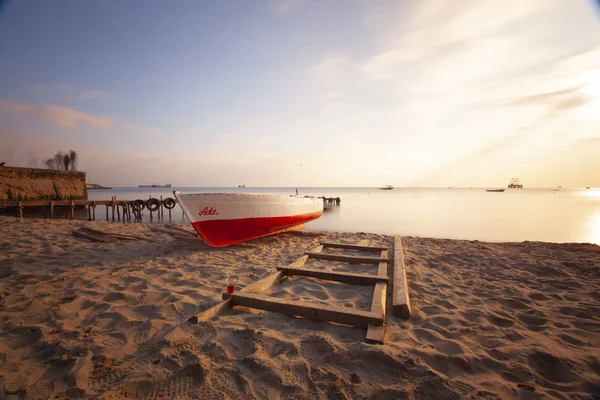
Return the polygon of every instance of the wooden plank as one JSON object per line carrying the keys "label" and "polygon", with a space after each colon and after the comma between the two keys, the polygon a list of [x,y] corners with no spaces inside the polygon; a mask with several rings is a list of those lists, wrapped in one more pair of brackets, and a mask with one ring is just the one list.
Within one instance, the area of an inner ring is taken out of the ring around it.
{"label": "wooden plank", "polygon": [[243,293],[225,294],[223,296],[232,300],[232,305],[237,305],[269,311],[278,312],[290,315],[303,317],[308,319],[320,321],[328,321],[343,324],[362,327],[367,327],[369,323],[378,324],[383,324],[383,320],[382,316],[366,311],[352,310],[348,310],[330,306],[295,300],[282,299],[259,294]]}
{"label": "wooden plank", "polygon": [[392,304],[393,314],[397,317],[408,319],[411,315],[411,309],[409,297],[408,284],[406,276],[406,271],[403,254],[402,242],[400,236],[395,236],[395,246],[394,265],[393,269],[394,273],[393,280],[393,295]]}
{"label": "wooden plank", "polygon": [[293,276],[303,276],[316,278],[326,280],[341,282],[353,285],[372,285],[381,282],[388,282],[388,277],[374,275],[353,273],[330,271],[306,268],[297,268],[286,266],[288,267],[277,267],[278,270],[283,271],[287,274]]}
{"label": "wooden plank", "polygon": [[214,317],[219,315],[225,310],[231,307],[231,301],[229,298],[228,300],[221,302],[197,315],[192,316],[188,319],[188,323],[189,322],[198,324],[196,323],[207,321]]}
{"label": "wooden plank", "polygon": [[381,315],[385,322],[381,325],[369,324],[367,330],[366,341],[369,343],[382,344],[384,343],[385,329],[386,300],[387,292],[387,284],[383,283],[377,283],[375,286],[371,308],[371,312],[377,314]]}
{"label": "wooden plank", "polygon": [[334,254],[329,254],[314,252],[306,252],[305,254],[312,258],[324,260],[336,261],[340,261],[354,263],[360,263],[377,264],[380,262],[387,262],[390,260],[388,258],[374,257],[350,256]]}
{"label": "wooden plank", "polygon": [[97,235],[93,235],[89,233],[80,231],[81,230],[73,230],[72,233],[75,236],[85,238],[89,240],[106,243],[112,243],[120,241],[116,238],[108,236]]}
{"label": "wooden plank", "polygon": [[[383,276],[387,277],[388,275],[387,271],[388,267],[388,262],[380,262],[378,268],[378,276]],[[382,252],[381,250],[380,257],[383,258],[388,258],[388,252],[387,250],[383,250]]]}
{"label": "wooden plank", "polygon": [[[222,302],[200,313],[189,318],[188,321],[193,323],[197,323],[203,321],[207,321],[213,317],[219,315],[225,310],[231,307],[231,300],[227,298]],[[278,282],[286,275],[282,272],[278,271],[240,290],[240,292],[262,291],[270,287]]]}
{"label": "wooden plank", "polygon": [[[199,236],[194,230],[194,232],[187,230],[186,229],[175,226],[173,226],[173,230],[174,229],[187,234],[193,237],[194,237],[198,238]],[[164,219],[164,216],[163,217]]]}
{"label": "wooden plank", "polygon": [[387,247],[377,246],[370,246],[360,245],[341,243],[321,242],[322,245],[326,247],[333,248],[348,249],[353,250],[376,251],[380,251],[389,249]]}
{"label": "wooden plank", "polygon": [[261,292],[267,289],[276,284],[285,276],[284,272],[279,271],[266,277],[243,288],[240,292]]}
{"label": "wooden plank", "polygon": [[83,227],[79,229],[80,232],[87,233],[91,235],[108,236],[114,237],[118,239],[129,240],[140,240],[153,242],[153,240],[147,237],[134,235],[130,235],[122,234],[107,232],[86,227]]}
{"label": "wooden plank", "polygon": [[323,245],[320,245],[310,250],[310,252],[314,253],[318,253],[323,252],[321,251],[325,248],[324,247]]}
{"label": "wooden plank", "polygon": [[183,233],[173,229],[162,228],[162,227],[151,225],[149,228],[153,231],[168,234],[176,238],[181,239],[191,239],[198,240],[198,238],[195,238],[188,234],[183,234]]}

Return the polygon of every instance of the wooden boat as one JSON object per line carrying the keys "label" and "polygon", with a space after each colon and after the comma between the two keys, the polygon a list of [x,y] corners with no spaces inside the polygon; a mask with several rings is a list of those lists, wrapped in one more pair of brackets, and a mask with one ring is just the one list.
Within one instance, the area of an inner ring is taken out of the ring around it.
{"label": "wooden boat", "polygon": [[503,192],[506,190],[503,188],[499,189],[486,189],[487,192]]}
{"label": "wooden boat", "polygon": [[386,186],[379,189],[382,190],[393,190],[394,188],[393,186],[389,185]]}
{"label": "wooden boat", "polygon": [[323,212],[323,203],[321,199],[292,196],[286,196],[255,194],[227,193],[214,193],[182,194],[178,191],[173,191],[174,196],[200,237],[208,244],[217,247],[221,247],[291,230],[299,229],[306,223],[320,217]]}

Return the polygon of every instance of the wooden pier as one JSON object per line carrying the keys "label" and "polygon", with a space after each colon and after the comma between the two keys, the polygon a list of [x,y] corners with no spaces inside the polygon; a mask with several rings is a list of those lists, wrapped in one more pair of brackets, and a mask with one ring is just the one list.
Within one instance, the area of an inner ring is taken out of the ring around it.
{"label": "wooden pier", "polygon": [[[86,210],[87,219],[91,221],[97,221],[96,211],[98,206],[105,207],[105,221],[142,222],[142,210],[148,209],[151,222],[155,217],[160,220],[164,219],[165,209],[167,210],[168,218],[172,218],[172,211],[177,203],[175,199],[168,197],[153,198],[149,196],[147,200],[138,199],[134,200],[117,200],[115,196],[108,200],[56,200],[22,201],[16,200],[0,202],[0,212],[4,210],[15,210],[11,214],[24,219],[24,209],[43,209],[44,219],[75,219],[75,210],[84,206]],[[317,197],[323,200],[325,210],[338,206],[340,202],[340,197]]]}
{"label": "wooden pier", "polygon": [[167,210],[169,219],[171,218],[172,210],[176,206],[176,201],[172,198],[167,198],[163,199],[162,196],[158,199],[150,197],[145,201],[140,199],[134,200],[117,200],[115,196],[108,200],[58,200],[36,201],[8,201],[0,202],[0,210],[13,209],[17,211],[17,215],[20,219],[24,217],[24,210],[28,208],[43,208],[45,219],[51,219],[60,218],[60,214],[64,213],[64,218],[69,219],[75,219],[75,211],[77,207],[86,207],[87,220],[96,221],[97,207],[105,206],[105,217],[106,221],[141,222],[142,218],[142,211],[148,208],[151,222],[156,214],[157,219],[164,219],[165,208]]}

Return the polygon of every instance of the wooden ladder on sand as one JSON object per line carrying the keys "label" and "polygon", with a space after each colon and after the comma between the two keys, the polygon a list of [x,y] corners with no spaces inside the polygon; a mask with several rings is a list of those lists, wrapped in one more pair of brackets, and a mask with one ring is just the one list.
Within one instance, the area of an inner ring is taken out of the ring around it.
{"label": "wooden ladder on sand", "polygon": [[[283,313],[318,321],[326,321],[367,328],[366,342],[383,344],[385,332],[387,291],[389,280],[387,273],[389,259],[387,247],[324,242],[286,267],[278,267],[276,272],[232,294],[224,293],[222,302],[187,320],[194,323],[207,321],[233,306],[239,306]],[[303,276],[355,285],[375,285],[370,311],[352,310],[304,301],[276,298],[261,293],[278,283],[287,276]],[[409,318],[411,313],[400,237],[396,237],[395,243],[394,272],[394,288],[392,304],[394,315],[403,318]],[[339,261],[356,264],[370,264],[378,267],[377,275],[323,270],[303,267],[310,258],[329,261]],[[354,256],[323,253],[324,248],[333,248],[358,251],[379,252],[377,257]]]}

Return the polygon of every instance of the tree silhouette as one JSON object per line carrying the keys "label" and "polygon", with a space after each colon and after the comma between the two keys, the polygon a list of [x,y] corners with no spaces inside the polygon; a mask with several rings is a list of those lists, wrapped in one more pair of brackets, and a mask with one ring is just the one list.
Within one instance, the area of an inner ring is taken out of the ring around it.
{"label": "tree silhouette", "polygon": [[72,170],[76,171],[76,165],[75,163],[77,158],[77,154],[74,150],[70,150],[70,161],[72,168]]}

